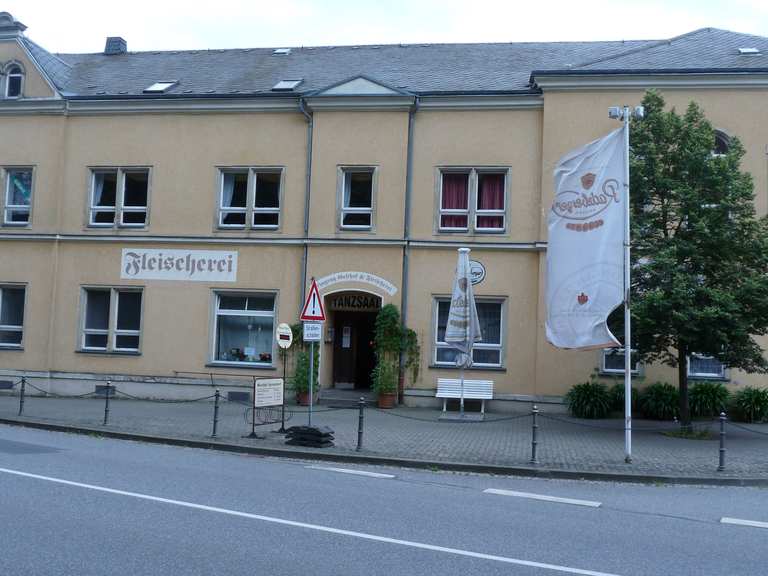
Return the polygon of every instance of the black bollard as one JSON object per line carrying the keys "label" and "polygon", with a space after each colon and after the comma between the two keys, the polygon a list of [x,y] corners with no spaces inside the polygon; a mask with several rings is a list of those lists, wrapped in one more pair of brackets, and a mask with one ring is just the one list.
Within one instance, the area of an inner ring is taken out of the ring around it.
{"label": "black bollard", "polygon": [[112,389],[111,381],[107,381],[105,392],[105,398],[104,417],[103,424],[105,427],[108,423],[109,414],[110,410],[109,405],[111,387]]}
{"label": "black bollard", "polygon": [[361,397],[358,403],[359,408],[358,429],[358,435],[356,451],[361,451],[363,442],[364,418],[365,401],[364,397]]}
{"label": "black bollard", "polygon": [[215,393],[214,410],[213,421],[212,438],[216,438],[219,412],[220,390],[216,388]]}
{"label": "black bollard", "polygon": [[19,402],[19,410],[18,415],[20,416],[23,414],[25,399],[26,377],[22,376],[21,380],[21,384]]}
{"label": "black bollard", "polygon": [[725,454],[726,450],[725,445],[725,426],[727,418],[726,414],[722,411],[719,418],[720,422],[720,432],[719,459],[719,463],[717,471],[725,471]]}
{"label": "black bollard", "polygon": [[537,455],[538,433],[538,424],[537,419],[539,411],[536,405],[534,403],[532,410],[532,434],[531,451],[531,455],[530,464],[538,464]]}

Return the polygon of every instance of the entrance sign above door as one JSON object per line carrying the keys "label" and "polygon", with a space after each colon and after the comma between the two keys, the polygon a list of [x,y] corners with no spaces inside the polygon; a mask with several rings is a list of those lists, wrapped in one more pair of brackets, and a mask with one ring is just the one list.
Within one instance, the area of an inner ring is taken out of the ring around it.
{"label": "entrance sign above door", "polygon": [[282,349],[288,349],[292,344],[293,338],[293,334],[290,326],[286,323],[282,323],[277,326],[276,337],[278,346]]}
{"label": "entrance sign above door", "polygon": [[484,266],[481,262],[474,260],[470,260],[470,273],[471,283],[474,285],[481,283],[485,278],[486,274],[486,270]]}
{"label": "entrance sign above door", "polygon": [[312,321],[323,321],[326,319],[321,297],[319,291],[317,282],[313,279],[307,298],[301,313],[300,320],[307,322]]}
{"label": "entrance sign above door", "polygon": [[303,327],[303,340],[306,342],[319,342],[322,338],[322,323],[318,322],[304,322]]}
{"label": "entrance sign above door", "polygon": [[372,294],[357,292],[350,292],[348,293],[333,294],[330,298],[329,305],[329,309],[333,311],[378,311],[381,307],[381,297]]}
{"label": "entrance sign above door", "polygon": [[374,274],[358,271],[344,271],[330,274],[319,279],[318,284],[319,288],[324,289],[331,285],[346,282],[352,282],[368,284],[377,287],[392,297],[398,291],[397,287],[389,281]]}
{"label": "entrance sign above door", "polygon": [[237,251],[218,251],[163,249],[137,249],[131,248],[122,250],[121,273],[121,279],[145,279],[181,281],[235,282],[237,278]]}

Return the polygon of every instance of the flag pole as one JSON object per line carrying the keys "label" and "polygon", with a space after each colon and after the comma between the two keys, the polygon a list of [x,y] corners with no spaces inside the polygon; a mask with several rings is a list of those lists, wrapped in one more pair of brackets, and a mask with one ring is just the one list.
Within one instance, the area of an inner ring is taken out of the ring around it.
{"label": "flag pole", "polygon": [[632,463],[632,408],[631,345],[630,285],[630,244],[631,240],[630,231],[630,188],[629,147],[630,109],[627,105],[623,107],[623,118],[625,126],[624,135],[625,173],[626,190],[625,203],[624,248],[624,343],[625,351],[624,365],[625,427],[625,463]]}

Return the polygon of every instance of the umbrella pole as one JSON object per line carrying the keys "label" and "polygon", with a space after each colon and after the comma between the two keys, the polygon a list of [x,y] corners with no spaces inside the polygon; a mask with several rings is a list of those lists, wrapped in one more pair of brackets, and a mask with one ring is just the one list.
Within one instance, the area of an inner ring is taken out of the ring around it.
{"label": "umbrella pole", "polygon": [[460,418],[464,419],[464,365],[463,362],[460,368]]}

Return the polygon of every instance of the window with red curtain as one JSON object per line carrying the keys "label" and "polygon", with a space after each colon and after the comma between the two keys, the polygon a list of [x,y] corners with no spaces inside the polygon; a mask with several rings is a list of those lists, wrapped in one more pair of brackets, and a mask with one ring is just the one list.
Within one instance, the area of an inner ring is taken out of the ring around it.
{"label": "window with red curtain", "polygon": [[468,228],[469,204],[469,173],[443,173],[442,178],[440,216],[440,229],[460,229],[464,230]]}
{"label": "window with red curtain", "polygon": [[478,185],[476,207],[476,221],[475,225],[478,230],[499,230],[504,229],[504,218],[505,212],[504,199],[505,177],[504,173],[478,173]]}

